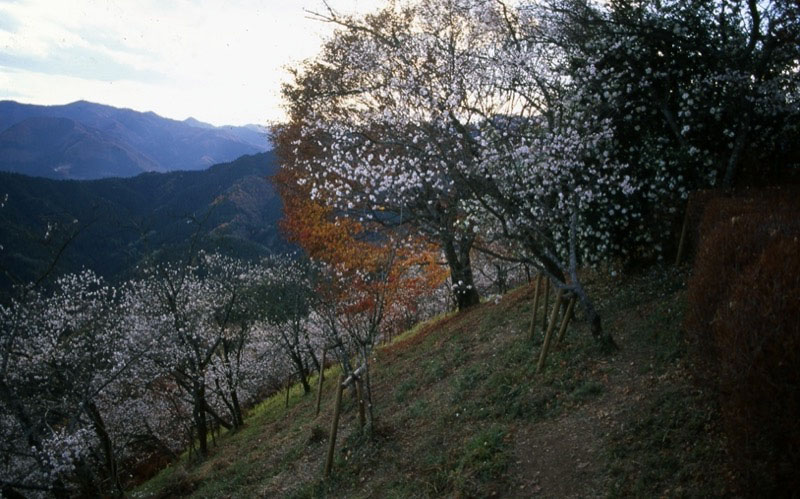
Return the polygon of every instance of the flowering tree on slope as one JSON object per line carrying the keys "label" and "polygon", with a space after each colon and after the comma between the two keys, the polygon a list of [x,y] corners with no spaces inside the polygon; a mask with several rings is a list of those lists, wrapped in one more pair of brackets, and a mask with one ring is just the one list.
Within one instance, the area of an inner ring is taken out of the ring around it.
{"label": "flowering tree on slope", "polygon": [[[256,368],[252,356],[245,357],[243,349],[248,345],[252,329],[257,325],[257,318],[250,314],[257,309],[249,290],[264,277],[261,268],[216,255],[202,255],[196,265],[161,264],[145,272],[145,277],[130,283],[127,290],[129,297],[127,310],[133,321],[128,325],[130,329],[157,339],[159,347],[148,352],[147,360],[155,371],[155,377],[174,383],[184,395],[191,411],[191,427],[195,433],[201,457],[206,457],[208,450],[209,416],[215,423],[228,428],[239,427],[243,422],[239,396],[243,379],[248,370]],[[221,407],[232,413],[228,421],[220,412]]]}
{"label": "flowering tree on slope", "polygon": [[[625,181],[624,165],[607,156],[609,137],[603,122],[596,122],[567,97],[573,89],[562,71],[563,55],[531,34],[523,32],[529,20],[501,3],[474,0],[450,1],[424,1],[385,10],[361,20],[332,16],[328,19],[345,26],[314,65],[308,64],[298,80],[328,90],[309,102],[299,83],[285,94],[300,104],[296,118],[303,123],[297,144],[302,146],[304,138],[317,141],[317,151],[301,164],[308,165],[314,198],[330,199],[343,210],[360,207],[375,218],[389,211],[396,215],[415,207],[424,214],[457,207],[449,232],[468,239],[470,248],[478,241],[487,252],[501,240],[512,242],[511,252],[493,252],[497,256],[527,262],[552,276],[559,287],[567,287],[581,298],[596,335],[602,336],[599,319],[576,274],[579,261],[590,248],[586,236],[617,216],[599,214],[634,188]],[[429,197],[430,192],[458,193],[449,199]],[[322,100],[338,92],[342,98]]]}
{"label": "flowering tree on slope", "polygon": [[482,97],[470,94],[463,84],[470,70],[464,55],[485,33],[469,20],[472,15],[482,15],[480,2],[455,6],[451,13],[438,2],[423,2],[417,5],[392,6],[362,19],[339,16],[332,12],[324,18],[340,27],[319,56],[294,71],[294,80],[283,92],[295,131],[294,147],[301,151],[313,147],[313,154],[295,154],[290,167],[304,172],[297,180],[311,183],[310,196],[349,215],[387,225],[406,225],[439,244],[450,269],[456,302],[460,310],[477,303],[479,299],[473,280],[470,255],[477,233],[465,222],[464,201],[470,193],[457,171],[474,158],[469,145],[471,105],[479,105]]}
{"label": "flowering tree on slope", "polygon": [[[58,495],[78,491],[87,494],[119,492],[121,488],[118,475],[116,441],[107,428],[107,419],[101,409],[103,397],[120,378],[129,374],[129,368],[150,345],[121,333],[113,291],[90,271],[65,276],[56,280],[54,292],[50,296],[31,288],[8,306],[0,307],[2,330],[0,338],[0,483],[5,493],[15,490],[30,492],[45,491]],[[101,476],[95,476],[95,470],[101,470]]]}

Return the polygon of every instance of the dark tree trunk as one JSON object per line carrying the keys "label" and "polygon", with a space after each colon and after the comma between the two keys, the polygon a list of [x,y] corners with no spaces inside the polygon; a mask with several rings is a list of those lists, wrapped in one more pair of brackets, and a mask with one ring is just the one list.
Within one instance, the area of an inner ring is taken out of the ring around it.
{"label": "dark tree trunk", "polygon": [[[220,385],[219,381],[215,379],[216,389],[220,396],[222,401],[228,410],[231,416],[231,429],[235,430],[242,426],[243,426],[240,406],[238,402],[238,395],[237,391],[229,380],[226,381],[228,388],[224,390]],[[213,415],[223,427],[226,423],[219,417],[215,415],[209,407],[206,407],[206,411]]]}
{"label": "dark tree trunk", "polygon": [[603,330],[600,316],[595,308],[593,303],[583,287],[582,283],[577,278],[570,288],[575,294],[583,309],[593,337],[604,349],[610,351],[617,350],[618,348],[611,334]]}
{"label": "dark tree trunk", "polygon": [[457,245],[451,237],[443,238],[442,244],[445,255],[451,274],[451,280],[453,284],[453,291],[458,310],[462,311],[470,307],[480,303],[480,296],[474,284],[474,280],[471,265],[470,252],[472,245],[472,240],[461,241]]}
{"label": "dark tree trunk", "polygon": [[738,167],[747,142],[749,127],[749,119],[746,117],[739,130],[736,136],[733,149],[730,154],[727,163],[722,182],[722,186],[724,190],[730,192],[733,188]]}
{"label": "dark tree trunk", "polygon": [[205,385],[201,385],[195,387],[194,400],[194,407],[193,414],[197,431],[199,453],[202,460],[208,456],[208,444],[207,440],[208,432],[208,427],[206,419]]}
{"label": "dark tree trunk", "polygon": [[18,492],[9,486],[3,485],[0,489],[0,493],[2,493],[2,497],[9,499],[27,499],[26,496]]}
{"label": "dark tree trunk", "polygon": [[308,382],[309,371],[302,358],[300,352],[295,352],[291,356],[300,380],[302,386],[305,394],[309,393],[311,392],[311,388]]}
{"label": "dark tree trunk", "polygon": [[[204,400],[203,405],[205,413],[211,416],[218,425],[223,427],[228,430],[232,430],[234,425],[226,421]],[[230,407],[228,411],[233,411]]]}
{"label": "dark tree trunk", "polygon": [[309,370],[318,371],[321,369],[320,361],[315,353],[313,348],[310,343],[308,337],[306,337],[306,349],[312,364],[312,369]]}
{"label": "dark tree trunk", "polygon": [[[238,394],[233,373],[232,361],[230,357],[231,351],[231,345],[227,342],[223,342],[224,354],[224,361],[227,367],[226,381],[228,394],[230,398],[230,402],[226,401],[224,396],[222,397],[228,407],[232,417],[232,426],[237,429],[243,426],[243,419],[241,407],[238,398]],[[240,359],[238,358],[242,350],[242,342],[240,339],[235,350],[237,354],[236,364],[239,364]],[[217,389],[222,394],[222,389],[217,380]]]}
{"label": "dark tree trunk", "polygon": [[230,394],[233,411],[233,424],[234,428],[240,428],[244,425],[242,411],[240,403],[238,399],[238,394],[236,390],[232,389]]}
{"label": "dark tree trunk", "polygon": [[106,470],[114,488],[113,495],[123,495],[123,489],[119,480],[117,464],[111,439],[107,431],[101,414],[94,403],[90,402],[87,406],[88,412],[97,436],[103,448],[104,462]]}

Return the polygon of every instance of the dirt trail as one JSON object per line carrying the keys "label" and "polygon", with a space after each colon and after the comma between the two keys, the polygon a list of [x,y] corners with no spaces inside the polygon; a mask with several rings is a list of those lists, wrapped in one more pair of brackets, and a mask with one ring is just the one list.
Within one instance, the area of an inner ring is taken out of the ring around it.
{"label": "dirt trail", "polygon": [[605,477],[605,449],[609,433],[625,424],[625,416],[632,406],[640,402],[648,391],[653,389],[654,376],[642,373],[641,363],[650,362],[651,352],[640,344],[632,345],[625,336],[615,338],[622,348],[612,356],[597,361],[593,369],[597,380],[603,384],[603,394],[556,418],[548,418],[518,425],[515,435],[515,464],[512,471],[513,497],[593,497],[606,496]]}

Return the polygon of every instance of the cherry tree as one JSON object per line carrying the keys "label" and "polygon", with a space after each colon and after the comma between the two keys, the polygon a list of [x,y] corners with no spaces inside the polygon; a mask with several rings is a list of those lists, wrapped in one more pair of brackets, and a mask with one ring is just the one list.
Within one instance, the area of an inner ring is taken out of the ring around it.
{"label": "cherry tree", "polygon": [[474,134],[482,159],[469,175],[475,192],[475,222],[493,241],[513,241],[518,249],[494,254],[536,265],[580,299],[598,337],[601,323],[578,277],[578,265],[611,256],[661,255],[671,234],[669,223],[692,187],[712,185],[718,177],[729,188],[741,162],[791,160],[785,146],[788,136],[796,134],[798,119],[798,51],[797,8],[784,3],[690,1],[598,4],[579,1],[554,2],[547,4],[527,3],[514,10],[501,3],[503,44],[487,49],[479,59],[488,62],[485,72],[474,71],[472,80],[476,85],[498,88],[513,107],[507,116],[488,115]]}
{"label": "cherry tree", "polygon": [[290,167],[303,172],[298,181],[311,183],[311,196],[355,217],[393,226],[405,224],[439,244],[449,266],[455,299],[460,310],[480,301],[474,285],[470,257],[477,233],[467,224],[463,205],[470,192],[458,172],[475,159],[471,144],[472,123],[478,115],[471,108],[483,106],[485,96],[474,93],[467,85],[474,62],[471,47],[491,35],[481,22],[472,22],[487,15],[489,2],[473,1],[448,2],[426,1],[415,3],[397,3],[364,18],[341,16],[332,11],[319,17],[340,27],[318,56],[293,71],[294,79],[282,92],[296,130],[295,149],[307,150],[310,142],[314,153],[294,156]]}
{"label": "cherry tree", "polygon": [[600,318],[580,279],[579,268],[607,257],[617,249],[612,236],[616,228],[628,226],[642,215],[628,208],[628,198],[641,187],[631,167],[613,157],[614,138],[607,121],[597,117],[582,101],[583,90],[570,76],[567,54],[556,44],[539,8],[532,6],[512,9],[502,3],[491,23],[495,37],[476,49],[474,56],[480,63],[475,66],[470,78],[476,94],[490,96],[495,105],[480,110],[471,136],[475,160],[460,172],[474,195],[468,202],[469,222],[482,233],[481,250],[505,260],[520,262],[548,275],[556,286],[574,295],[580,300],[594,336],[610,345],[614,342],[602,329]]}
{"label": "cherry tree", "polygon": [[216,399],[229,412],[233,429],[237,429],[243,425],[242,397],[249,400],[258,381],[261,364],[258,360],[258,352],[253,349],[254,337],[263,318],[261,298],[256,286],[266,277],[266,270],[263,266],[216,254],[201,254],[204,279],[210,281],[217,290],[217,301],[210,311],[211,327],[215,329],[221,340],[211,362],[211,385]]}
{"label": "cherry tree", "polygon": [[101,403],[110,386],[127,373],[141,351],[148,346],[120,333],[115,303],[115,292],[89,271],[58,278],[51,294],[29,287],[8,305],[0,307],[2,330],[0,349],[0,432],[0,484],[5,494],[14,491],[47,491],[57,495],[79,490],[86,494],[120,491],[117,455],[113,436],[108,430]]}
{"label": "cherry tree", "polygon": [[[650,219],[668,219],[692,189],[720,186],[726,189],[739,185],[784,179],[800,154],[794,139],[800,125],[800,75],[796,69],[800,54],[800,28],[797,2],[692,0],[601,3],[567,0],[550,2],[548,21],[553,25],[558,43],[567,48],[572,65],[578,69],[570,74],[583,91],[583,103],[597,115],[608,120],[615,140],[613,155],[621,161],[635,166],[642,187],[632,203]],[[665,236],[642,222],[635,239],[619,233],[620,240],[630,246],[641,245],[645,236],[651,247],[662,246]]]}
{"label": "cherry tree", "polygon": [[[253,304],[248,288],[260,277],[257,269],[237,261],[216,255],[201,254],[196,264],[162,264],[146,270],[143,278],[130,282],[127,291],[130,297],[127,307],[131,314],[131,328],[139,328],[142,335],[150,335],[157,339],[160,348],[148,352],[148,361],[157,373],[156,380],[160,383],[172,383],[180,389],[191,409],[191,427],[195,433],[201,458],[208,454],[208,416],[217,424],[230,429],[243,423],[239,394],[246,365],[243,350],[249,341],[249,334],[256,321],[250,311]],[[220,414],[220,409],[227,409],[231,415],[230,422]]]}
{"label": "cherry tree", "polygon": [[196,439],[203,446],[198,426],[206,421],[206,434],[216,425],[235,430],[244,425],[243,408],[265,394],[265,388],[277,375],[284,376],[288,369],[281,361],[276,345],[266,339],[259,296],[253,289],[263,278],[265,272],[260,266],[220,255],[200,253],[195,266],[167,265],[146,271],[144,277],[126,283],[121,294],[122,328],[127,336],[148,338],[156,347],[147,350],[124,378],[112,385],[108,396],[103,399],[103,409],[108,415],[108,425],[121,443],[124,454],[131,464],[153,455],[176,457]]}

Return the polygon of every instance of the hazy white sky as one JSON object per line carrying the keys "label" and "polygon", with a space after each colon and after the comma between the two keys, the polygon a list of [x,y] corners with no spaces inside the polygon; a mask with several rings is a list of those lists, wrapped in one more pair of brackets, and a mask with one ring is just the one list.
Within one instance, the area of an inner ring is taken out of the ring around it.
{"label": "hazy white sky", "polygon": [[[81,99],[144,111],[152,111],[169,118],[184,119],[190,116],[216,125],[253,123],[264,124],[283,118],[279,103],[280,83],[286,79],[285,65],[315,55],[324,36],[331,31],[330,25],[309,19],[305,10],[325,11],[321,0],[0,0],[0,98],[35,104],[63,104]],[[329,5],[344,13],[372,11],[384,2],[377,0],[330,0]]]}

